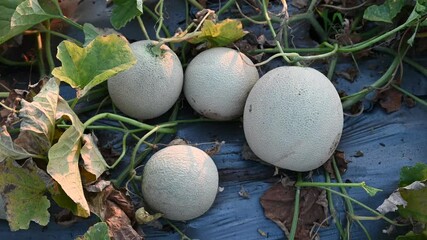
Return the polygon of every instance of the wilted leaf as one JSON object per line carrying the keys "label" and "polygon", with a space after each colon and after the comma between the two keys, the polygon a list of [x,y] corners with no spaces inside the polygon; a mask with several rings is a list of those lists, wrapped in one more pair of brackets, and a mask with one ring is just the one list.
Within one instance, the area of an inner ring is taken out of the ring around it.
{"label": "wilted leaf", "polygon": [[50,202],[44,194],[46,191],[46,185],[49,178],[46,174],[35,165],[33,161],[28,159],[22,167],[14,161],[10,160],[0,163],[0,195],[4,202],[8,222],[11,230],[16,231],[22,229],[28,229],[31,221],[33,221],[43,226],[48,224],[50,215],[47,209],[50,207]]}
{"label": "wilted leaf", "polygon": [[132,227],[132,223],[134,220],[134,211],[131,199],[127,196],[125,192],[119,191],[115,189],[111,184],[110,186],[106,187],[102,192],[90,195],[88,199],[90,205],[91,211],[97,215],[103,222],[106,222],[109,228],[109,236],[114,239],[143,239]]}
{"label": "wilted leaf", "polygon": [[32,154],[28,153],[25,149],[20,146],[15,144],[7,130],[6,126],[2,126],[2,128],[0,134],[0,162],[4,161],[6,159],[13,159],[11,160],[20,159],[24,159],[33,156]]}
{"label": "wilted leaf", "polygon": [[206,20],[203,24],[201,30],[201,34],[196,37],[189,40],[190,43],[196,44],[202,42],[208,42],[208,47],[215,47],[226,46],[234,42],[243,37],[247,33],[243,29],[242,24],[240,21],[232,19],[226,19],[218,23],[215,23],[211,20]]}
{"label": "wilted leaf", "polygon": [[48,189],[50,193],[52,198],[56,203],[59,207],[70,210],[74,215],[79,215],[79,212],[81,212],[81,208],[68,196],[57,182],[53,182],[55,183]]}
{"label": "wilted leaf", "polygon": [[370,21],[378,21],[383,22],[392,23],[393,18],[399,13],[405,4],[405,0],[387,0],[381,5],[372,5],[367,8],[364,13],[363,18]]}
{"label": "wilted leaf", "polygon": [[84,144],[80,151],[83,161],[83,166],[86,170],[87,171],[93,175],[92,182],[99,178],[99,176],[107,170],[107,164],[104,159],[97,146],[93,136],[89,134],[85,134],[84,136],[83,134],[83,140]]}
{"label": "wilted leaf", "polygon": [[410,187],[399,188],[399,191],[402,197],[407,203],[406,207],[399,206],[399,212],[401,216],[406,218],[411,219],[422,222],[427,222],[427,210],[426,206],[427,192],[427,188],[424,183],[417,181],[408,186],[415,185],[414,187],[408,188]]}
{"label": "wilted leaf", "polygon": [[399,110],[401,106],[403,94],[399,91],[393,88],[388,88],[390,89],[379,91],[378,91],[374,101],[378,101],[381,107],[386,110],[387,114],[388,113],[394,112]]}
{"label": "wilted leaf", "polygon": [[20,111],[20,116],[22,120],[20,128],[20,133],[15,142],[23,147],[28,151],[35,154],[45,154],[49,149],[53,141],[55,130],[55,123],[56,119],[55,116],[57,107],[57,103],[59,95],[59,85],[56,79],[51,78],[43,87],[39,93],[34,97],[32,102],[27,102],[24,98],[21,102],[22,108]]}
{"label": "wilted leaf", "polygon": [[49,162],[47,166],[47,171],[60,185],[64,191],[77,205],[77,215],[83,217],[88,217],[90,213],[89,207],[85,198],[79,168],[79,159],[81,144],[81,138],[83,134],[84,128],[78,117],[69,106],[65,100],[59,97],[56,118],[59,119],[64,117],[71,120],[72,124],[61,136],[56,144],[52,146],[48,153]]}
{"label": "wilted leaf", "polygon": [[403,167],[401,168],[399,186],[402,187],[406,186],[416,181],[423,181],[427,180],[427,164],[423,163],[418,163],[411,167]]}
{"label": "wilted leaf", "polygon": [[110,238],[108,234],[108,227],[106,223],[104,222],[99,222],[89,228],[88,231],[82,236],[75,239],[78,240],[109,240]]}
{"label": "wilted leaf", "polygon": [[114,0],[114,6],[110,20],[110,21],[112,25],[115,29],[119,29],[125,26],[126,24],[137,16],[140,16],[143,12],[143,0]]}
{"label": "wilted leaf", "polygon": [[25,0],[3,0],[1,1],[0,2],[0,13],[1,11],[0,18],[0,44],[4,43],[4,42],[28,29],[27,26],[24,26],[11,28],[11,19],[15,11],[16,7],[24,1]]}
{"label": "wilted leaf", "polygon": [[403,206],[404,208],[407,204],[407,203],[402,197],[399,191],[397,190],[391,194],[376,210],[380,212],[381,214],[385,214],[391,212],[395,212],[397,209],[398,211],[398,206]]}
{"label": "wilted leaf", "polygon": [[158,213],[154,213],[156,214],[152,215],[146,211],[144,207],[140,207],[135,213],[135,217],[138,224],[146,224],[154,221],[162,217],[163,215],[164,214]]}
{"label": "wilted leaf", "polygon": [[58,49],[57,57],[62,63],[62,67],[55,68],[52,72],[53,75],[62,81],[66,82],[73,87],[78,89],[78,97],[85,95],[90,89],[103,82],[122,71],[126,70],[136,63],[135,59],[127,41],[118,35],[113,34],[106,36],[98,36],[85,47],[81,48],[74,43],[69,41],[64,41],[59,44]]}
{"label": "wilted leaf", "polygon": [[[285,186],[280,183],[276,184],[266,191],[260,199],[261,204],[264,209],[265,216],[270,219],[282,228],[286,234],[291,227],[294,209],[295,195],[295,187],[291,186]],[[301,188],[300,203],[300,212],[298,220],[298,225],[295,239],[311,239],[310,231],[315,223],[322,223],[327,217],[327,200],[325,191],[317,188]]]}

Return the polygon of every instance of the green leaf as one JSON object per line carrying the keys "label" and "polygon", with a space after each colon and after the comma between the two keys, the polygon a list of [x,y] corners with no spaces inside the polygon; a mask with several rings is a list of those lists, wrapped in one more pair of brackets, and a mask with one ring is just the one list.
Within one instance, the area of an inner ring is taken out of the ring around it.
{"label": "green leaf", "polygon": [[73,87],[78,89],[78,98],[87,93],[90,89],[103,82],[122,71],[127,70],[137,62],[126,40],[115,34],[106,36],[98,36],[84,48],[79,47],[75,43],[68,41],[64,41],[59,44],[58,49],[57,57],[62,63],[62,67],[55,68],[52,72],[53,75],[62,81],[66,82]]}
{"label": "green leaf", "polygon": [[58,3],[53,2],[56,0],[26,0],[17,6],[17,7],[11,18],[11,27],[12,29],[16,27],[28,29],[28,28],[49,19],[56,18],[62,18],[62,13],[59,7]]}
{"label": "green leaf", "polygon": [[23,166],[18,165],[15,161],[5,161],[0,164],[0,193],[5,205],[7,218],[11,230],[16,231],[22,229],[28,229],[31,221],[38,223],[40,225],[45,226],[48,224],[50,216],[48,210],[50,206],[50,202],[44,194],[46,191],[46,183],[50,178],[41,170],[36,166],[32,160],[27,160]]}
{"label": "green leaf", "polygon": [[[402,197],[407,203],[405,207],[399,205],[399,212],[401,216],[405,218],[410,219],[421,222],[427,223],[427,208],[425,207],[427,203],[427,188],[425,185],[426,182],[417,182],[419,181],[413,183],[409,186],[403,188],[399,188],[399,191]],[[417,186],[415,187],[409,187],[411,186]]]}
{"label": "green leaf", "polygon": [[411,167],[402,167],[401,169],[400,176],[399,187],[403,187],[408,185],[416,181],[423,181],[427,180],[427,164],[423,163],[418,163]]}
{"label": "green leaf", "polygon": [[85,134],[84,136],[83,134],[83,140],[84,144],[82,148],[81,149],[80,153],[83,160],[83,167],[90,173],[94,175],[93,181],[94,181],[99,178],[99,176],[107,170],[107,166],[108,166],[103,157],[101,153],[97,147],[96,142],[93,135],[89,134]]}
{"label": "green leaf", "polygon": [[25,0],[1,0],[0,3],[0,44],[1,44],[13,37],[19,34],[28,29],[26,26],[22,27],[17,27],[11,28],[11,19],[18,5],[22,3]]}
{"label": "green leaf", "polygon": [[115,6],[113,9],[110,21],[112,25],[115,29],[119,29],[125,26],[126,24],[137,16],[140,16],[143,12],[143,1],[141,0],[114,0],[114,4]]}
{"label": "green leaf", "polygon": [[412,231],[408,232],[407,234],[398,236],[396,239],[397,240],[426,240],[427,238],[427,228],[425,228],[424,231],[423,231],[419,233],[415,233]]}
{"label": "green leaf", "polygon": [[387,0],[381,5],[373,5],[368,7],[364,12],[363,18],[367,20],[372,21],[383,22],[392,23],[393,18],[399,13],[405,4],[405,0]]}
{"label": "green leaf", "polygon": [[227,19],[215,24],[212,20],[206,20],[203,24],[201,29],[201,33],[194,38],[190,39],[189,42],[195,44],[202,42],[207,42],[209,47],[215,47],[226,46],[234,42],[243,37],[247,33],[243,29],[241,21],[231,19]]}
{"label": "green leaf", "polygon": [[110,238],[108,232],[108,225],[104,222],[99,222],[89,228],[87,232],[81,237],[76,238],[76,240],[109,240]]}
{"label": "green leaf", "polygon": [[100,33],[99,29],[94,26],[93,25],[89,23],[85,23],[83,26],[83,30],[85,38],[84,46],[86,46],[97,37],[101,34]]}
{"label": "green leaf", "polygon": [[48,153],[48,157],[49,161],[47,167],[47,171],[52,177],[52,178],[58,182],[64,191],[77,205],[77,210],[76,215],[83,217],[88,217],[90,214],[89,206],[84,195],[81,177],[79,169],[79,156],[81,143],[81,139],[84,130],[84,126],[65,100],[60,97],[59,98],[56,117],[57,119],[64,118],[71,120],[72,124],[61,136],[56,144],[52,146]]}

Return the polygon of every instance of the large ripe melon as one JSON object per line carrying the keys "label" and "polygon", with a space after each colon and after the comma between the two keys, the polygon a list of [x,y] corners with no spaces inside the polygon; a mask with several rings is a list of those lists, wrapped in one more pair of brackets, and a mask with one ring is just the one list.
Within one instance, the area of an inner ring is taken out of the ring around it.
{"label": "large ripe melon", "polygon": [[158,43],[154,41],[144,40],[129,44],[138,62],[131,68],[114,76],[108,80],[108,90],[112,101],[118,109],[127,115],[139,119],[151,119],[160,116],[171,108],[177,100],[182,90],[183,82],[183,70],[180,61],[176,55],[170,48],[165,45],[161,46],[162,54],[158,56],[152,52],[152,47]]}
{"label": "large ripe melon", "polygon": [[343,127],[343,113],[341,101],[335,88],[328,78],[313,68],[303,67],[290,67],[286,66],[273,69],[260,78],[251,91],[246,101],[243,119],[244,131],[248,144],[255,154],[264,161],[281,168],[297,171],[309,171],[319,167],[331,157],[339,142]]}
{"label": "large ripe melon", "polygon": [[189,220],[200,216],[206,212],[212,205],[215,199],[218,189],[218,172],[216,166],[210,156],[200,149],[186,145],[175,145],[164,148],[153,155],[149,160],[144,168],[142,182],[142,191],[144,200],[153,210],[164,214],[164,217],[173,220]]}

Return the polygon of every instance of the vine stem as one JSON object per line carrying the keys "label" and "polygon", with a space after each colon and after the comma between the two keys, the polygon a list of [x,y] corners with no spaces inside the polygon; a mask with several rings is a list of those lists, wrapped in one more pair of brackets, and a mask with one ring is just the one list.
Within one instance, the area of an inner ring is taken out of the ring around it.
{"label": "vine stem", "polygon": [[[289,239],[294,239],[295,237],[298,224],[299,215],[300,201],[301,188],[298,186],[296,186],[295,198],[294,207],[294,211],[292,221],[292,223],[289,235]],[[302,176],[300,172],[298,172],[298,182],[302,180]]]}
{"label": "vine stem", "polygon": [[30,66],[35,63],[37,62],[33,60],[34,61],[28,61],[20,62],[7,59],[0,55],[0,63],[11,66]]}
{"label": "vine stem", "polygon": [[394,73],[396,69],[399,65],[401,61],[401,57],[400,56],[396,56],[391,64],[385,73],[376,81],[368,87],[354,94],[341,98],[342,102],[343,109],[347,109],[361,100],[369,93],[374,90],[379,88],[385,84],[392,78]]}
{"label": "vine stem", "polygon": [[45,48],[46,56],[49,67],[49,73],[51,73],[55,67],[51,49],[51,33],[50,31],[51,27],[50,20],[48,20],[46,21],[47,29],[49,31],[46,31],[45,36]]}
{"label": "vine stem", "polygon": [[143,34],[146,39],[147,40],[151,40],[148,33],[142,20],[140,16],[136,16],[136,18],[138,22],[140,27]]}
{"label": "vine stem", "polygon": [[187,0],[188,2],[199,10],[203,10],[204,8],[200,3],[195,0]]}
{"label": "vine stem", "polygon": [[236,1],[237,0],[228,0],[225,5],[220,8],[217,12],[216,15],[219,16],[222,14],[232,6]]}
{"label": "vine stem", "polygon": [[[427,68],[424,67],[420,64],[414,61],[407,57],[403,57],[403,62],[407,63],[408,64],[425,76],[427,77]],[[396,57],[398,54],[394,51],[391,49],[383,47],[376,47],[374,50],[382,52]]]}
{"label": "vine stem", "polygon": [[[327,187],[323,187],[319,186],[319,188],[326,189],[324,190],[329,191],[332,193],[340,196],[347,200],[359,205],[375,215],[380,219],[382,219],[393,225],[398,226],[408,226],[408,224],[400,224],[386,217],[380,213],[376,211],[368,206],[357,200],[348,196],[348,195],[334,190]],[[353,218],[357,218],[357,216],[353,215],[350,216]],[[377,218],[372,218],[373,220],[377,220]],[[367,220],[367,218],[364,219]]]}
{"label": "vine stem", "polygon": [[60,19],[72,26],[82,31],[83,31],[83,26],[74,21],[70,19],[65,16],[61,16]]}
{"label": "vine stem", "polygon": [[[344,238],[346,234],[345,234],[341,224],[341,222],[339,218],[333,202],[332,193],[329,191],[327,191],[327,195],[329,208],[331,215],[334,220],[336,227],[337,228],[339,232],[341,237]],[[326,182],[329,183],[331,182],[331,178],[328,172],[326,170],[325,173]]]}
{"label": "vine stem", "polygon": [[[102,113],[96,115],[89,119],[83,124],[85,128],[97,121],[105,118],[118,121],[122,121],[123,122],[134,126],[142,129],[149,130],[156,128],[155,126],[149,125],[130,118],[122,116],[117,114],[109,113]],[[160,131],[158,132],[167,133],[173,133],[176,131],[172,129],[163,128],[158,130]]]}
{"label": "vine stem", "polygon": [[[282,48],[281,43],[277,40],[277,36],[275,32],[274,28],[272,24],[271,19],[268,13],[267,2],[267,0],[262,0],[263,12],[265,19],[266,20],[270,30],[275,42],[278,49],[281,54],[284,54],[284,52]],[[286,62],[291,63],[291,60],[285,55],[282,56]]]}
{"label": "vine stem", "polygon": [[391,85],[399,91],[415,100],[417,102],[427,107],[427,101],[423,100],[424,99],[419,98],[416,96],[405,90],[397,85],[392,83]]}

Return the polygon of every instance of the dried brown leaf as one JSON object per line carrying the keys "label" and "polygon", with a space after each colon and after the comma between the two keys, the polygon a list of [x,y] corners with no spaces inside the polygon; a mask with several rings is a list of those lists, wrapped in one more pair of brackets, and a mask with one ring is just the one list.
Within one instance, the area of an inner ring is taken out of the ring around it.
{"label": "dried brown leaf", "polygon": [[380,106],[388,113],[394,112],[399,110],[401,106],[403,95],[401,92],[393,88],[389,88],[385,90],[378,91],[374,101],[375,101],[379,102]]}
{"label": "dried brown leaf", "polygon": [[[291,228],[294,209],[295,195],[295,187],[291,186],[284,186],[280,183],[274,185],[264,193],[260,200],[261,205],[264,209],[265,216],[277,224],[285,233],[289,232],[287,230]],[[322,223],[327,217],[327,204],[325,194],[323,190],[316,188],[301,188],[299,216],[298,223],[295,239],[311,239],[310,231],[316,223]]]}
{"label": "dried brown leaf", "polygon": [[92,212],[96,214],[101,220],[107,223],[110,237],[116,240],[137,240],[144,239],[133,228],[132,226],[135,220],[134,217],[134,208],[129,197],[126,195],[125,191],[116,190],[112,185],[109,185],[100,192],[95,194],[89,194],[88,201]]}

